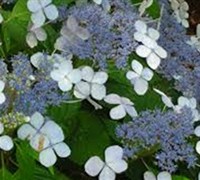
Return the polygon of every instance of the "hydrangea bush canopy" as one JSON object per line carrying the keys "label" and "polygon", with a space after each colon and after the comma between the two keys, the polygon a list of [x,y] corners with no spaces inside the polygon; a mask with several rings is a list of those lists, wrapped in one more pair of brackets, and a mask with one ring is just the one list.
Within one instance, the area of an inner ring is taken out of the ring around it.
{"label": "hydrangea bush canopy", "polygon": [[88,180],[96,179],[106,180],[200,180],[200,53],[200,21],[195,20],[192,14],[196,12],[192,1],[180,0],[1,0],[0,5],[0,158],[0,179],[5,180],[75,180],[79,179]]}

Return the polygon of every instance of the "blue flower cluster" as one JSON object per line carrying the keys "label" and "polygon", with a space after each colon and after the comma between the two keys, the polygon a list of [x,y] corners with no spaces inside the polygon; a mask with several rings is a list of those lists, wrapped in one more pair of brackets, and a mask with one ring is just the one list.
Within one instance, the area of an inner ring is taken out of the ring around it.
{"label": "blue flower cluster", "polygon": [[[73,43],[66,39],[63,43],[64,51],[69,51],[73,54],[77,56],[81,59],[90,59],[96,61],[98,65],[102,68],[106,68],[107,64],[106,61],[113,58],[116,62],[117,67],[122,68],[126,66],[126,62],[128,57],[134,50],[137,44],[134,39],[133,35],[135,31],[134,24],[139,17],[134,7],[130,3],[129,1],[121,0],[121,1],[117,0],[110,3],[112,8],[111,12],[105,12],[100,6],[93,4],[88,3],[84,5],[78,6],[74,6],[67,11],[69,16],[75,17],[78,23],[89,31],[90,37],[86,40],[80,39]],[[67,26],[67,22],[63,27]]]}
{"label": "blue flower cluster", "polygon": [[188,165],[188,167],[194,166],[196,159],[192,145],[188,141],[188,139],[193,133],[192,117],[191,110],[183,107],[181,114],[170,110],[166,112],[161,112],[159,109],[153,112],[147,111],[142,112],[140,116],[135,118],[130,122],[124,124],[117,127],[116,132],[117,137],[120,138],[122,143],[124,147],[125,156],[134,158],[138,156],[140,152],[145,150],[149,150],[156,147],[156,152],[155,156],[158,166],[163,170],[170,172],[176,171],[177,166],[176,164],[180,161],[185,161]]}
{"label": "blue flower cluster", "polygon": [[[11,58],[12,69],[7,70],[6,64],[2,60],[0,63],[0,71],[1,79],[6,82],[6,89],[5,93],[6,97],[6,102],[0,106],[0,110],[1,108],[1,113],[5,113],[14,112],[22,113],[29,116],[36,112],[44,113],[47,107],[53,105],[58,105],[63,102],[67,100],[69,97],[67,93],[63,93],[59,90],[56,82],[50,78],[49,73],[47,76],[47,72],[44,72],[43,69],[39,70],[34,68],[31,64],[29,59],[27,55],[21,53]],[[47,60],[40,64],[44,67],[46,62],[46,67],[50,67]],[[45,53],[44,56],[45,58]]]}
{"label": "blue flower cluster", "polygon": [[191,97],[195,97],[200,102],[199,90],[200,92],[200,68],[199,53],[196,49],[191,47],[187,42],[190,38],[186,33],[186,29],[180,24],[176,20],[170,7],[169,3],[164,0],[160,2],[165,4],[161,20],[159,44],[168,51],[168,57],[162,61],[159,71],[162,74],[166,77],[171,80],[175,80],[175,85],[176,89],[182,92],[186,96]]}

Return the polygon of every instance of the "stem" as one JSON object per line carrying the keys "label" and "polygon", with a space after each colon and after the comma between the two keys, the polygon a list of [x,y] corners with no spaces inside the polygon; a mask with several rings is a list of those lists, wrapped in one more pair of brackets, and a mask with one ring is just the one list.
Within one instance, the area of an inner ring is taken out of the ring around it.
{"label": "stem", "polygon": [[157,30],[159,31],[161,23],[162,15],[163,17],[164,4],[162,4],[161,11],[160,10],[160,15],[157,25]]}
{"label": "stem", "polygon": [[147,169],[147,170],[151,171],[151,169],[150,168],[144,160],[142,157],[141,160],[144,165]]}
{"label": "stem", "polygon": [[4,162],[4,158],[3,151],[1,151],[1,161],[2,171],[3,169],[2,174],[2,179],[4,179],[5,175],[5,174],[4,171],[5,173],[4,169],[5,165]]}
{"label": "stem", "polygon": [[57,50],[58,49],[54,49],[51,55],[51,59],[52,57],[55,53]]}
{"label": "stem", "polygon": [[88,102],[89,102],[94,106],[95,110],[102,109],[102,106],[100,105],[89,97],[87,97]]}
{"label": "stem", "polygon": [[84,100],[81,99],[79,100],[74,100],[68,101],[64,101],[65,103],[69,103],[69,104],[81,102]]}

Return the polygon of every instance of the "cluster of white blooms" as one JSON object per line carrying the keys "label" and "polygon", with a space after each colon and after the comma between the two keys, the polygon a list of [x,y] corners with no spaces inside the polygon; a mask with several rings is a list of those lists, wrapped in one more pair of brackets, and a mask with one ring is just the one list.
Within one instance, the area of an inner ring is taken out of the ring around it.
{"label": "cluster of white blooms", "polygon": [[148,64],[150,68],[155,69],[153,70],[157,69],[160,64],[161,60],[161,58],[165,58],[167,57],[167,53],[162,47],[158,45],[156,41],[159,39],[160,33],[156,30],[152,28],[148,28],[145,22],[138,20],[135,24],[135,28],[137,32],[134,33],[134,39],[139,42],[141,43],[136,49],[136,54],[143,58],[146,58],[147,64]]}
{"label": "cluster of white blooms", "polygon": [[170,97],[169,98],[166,94],[159,90],[155,88],[154,87],[154,91],[160,95],[161,95],[162,100],[165,105],[170,108],[173,108],[175,112],[180,113],[181,113],[181,109],[184,107],[187,107],[191,109],[193,116],[193,122],[199,121],[200,119],[200,115],[198,110],[197,109],[197,102],[195,98],[189,98],[182,96],[181,95],[178,99],[178,104],[176,105],[174,105]]}
{"label": "cluster of white blooms", "polygon": [[45,120],[45,119],[40,113],[36,112],[31,116],[29,123],[24,124],[19,128],[17,133],[19,138],[23,140],[28,139],[32,148],[39,152],[39,159],[40,163],[46,167],[49,167],[55,164],[57,160],[56,154],[60,157],[64,158],[68,157],[71,153],[71,152],[68,146],[63,142],[64,140],[64,135],[62,129],[53,121],[49,120]]}
{"label": "cluster of white blooms", "polygon": [[144,173],[144,180],[172,180],[171,174],[165,171],[161,172],[157,175],[157,178],[152,172],[148,171]]}
{"label": "cluster of white blooms", "polygon": [[50,74],[52,79],[58,82],[58,87],[64,92],[69,91],[73,88],[73,84],[77,84],[81,79],[81,71],[78,69],[73,69],[73,66],[71,61],[67,60],[62,62],[52,71],[51,70],[51,74]]}
{"label": "cluster of white blooms", "polygon": [[189,8],[189,7],[188,3],[184,0],[169,0],[171,4],[171,6],[175,14],[175,16],[178,22],[182,24],[183,26],[187,28],[189,27],[189,23],[187,19],[189,18],[189,12],[188,14]]}
{"label": "cluster of white blooms", "polygon": [[80,39],[84,41],[85,40],[86,40],[90,37],[90,33],[89,32],[86,28],[79,26],[79,24],[74,16],[70,15],[61,30],[61,35],[57,40],[55,44],[55,48],[59,50],[66,51],[65,44],[65,42],[66,40],[71,43],[74,43]]}
{"label": "cluster of white blooms", "polygon": [[94,156],[92,157],[87,161],[85,165],[85,169],[86,173],[93,177],[99,175],[99,180],[115,180],[117,174],[124,172],[128,167],[128,166],[127,162],[123,159],[123,150],[120,146],[116,145],[108,147],[105,151],[105,162],[102,161],[98,156]]}
{"label": "cluster of white blooms", "polygon": [[74,95],[78,98],[82,99],[86,99],[90,96],[95,99],[98,100],[102,100],[106,95],[106,88],[104,84],[105,84],[108,78],[108,77],[107,73],[102,71],[96,72],[90,67],[88,66],[84,66],[86,67],[81,68],[81,72],[82,80],[78,83],[75,86],[74,91]]}
{"label": "cluster of white blooms", "polygon": [[47,37],[47,35],[45,31],[42,27],[37,27],[33,25],[35,24],[30,23],[29,28],[28,26],[28,31],[29,31],[26,37],[26,41],[29,46],[30,47],[32,48],[38,45],[38,41],[45,41]]}
{"label": "cluster of white blooms", "polygon": [[150,81],[152,79],[153,75],[153,71],[150,69],[146,67],[147,68],[143,68],[142,64],[135,60],[133,60],[131,66],[132,66],[132,70],[128,71],[126,75],[127,79],[129,79],[134,86],[134,88],[135,92],[139,95],[143,95],[147,92],[148,88],[148,81]]}
{"label": "cluster of white blooms", "polygon": [[47,37],[45,30],[41,27],[45,24],[46,20],[47,19],[51,21],[53,21],[57,19],[59,15],[58,11],[56,6],[52,4],[52,0],[28,0],[27,3],[28,10],[31,12],[31,21],[27,31],[29,31],[26,37],[27,44],[32,48],[36,46],[37,46],[38,42],[36,41],[45,41]]}
{"label": "cluster of white blooms", "polygon": [[123,97],[118,96],[120,95],[114,94],[110,94],[108,95],[104,98],[104,101],[110,104],[117,104],[117,106],[111,109],[110,112],[110,117],[115,120],[118,120],[124,118],[126,115],[127,114],[132,117],[136,117],[138,115],[136,110],[135,109],[133,105],[135,104],[128,99],[129,98]]}

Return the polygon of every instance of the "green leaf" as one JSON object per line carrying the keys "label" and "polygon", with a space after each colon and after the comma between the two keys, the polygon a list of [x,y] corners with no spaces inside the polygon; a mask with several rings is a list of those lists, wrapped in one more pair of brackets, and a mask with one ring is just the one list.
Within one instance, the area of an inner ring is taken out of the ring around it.
{"label": "green leaf", "polygon": [[25,47],[26,47],[26,43],[25,40],[27,32],[27,28],[30,17],[30,13],[27,8],[26,6],[27,0],[18,0],[14,7],[12,12],[3,23],[2,26],[3,37],[4,47],[7,53],[11,50],[13,54],[21,50]]}
{"label": "green leaf", "polygon": [[18,144],[16,144],[17,147],[16,156],[19,168],[16,174],[15,173],[15,178],[16,180],[27,179],[25,178],[29,177],[29,180],[34,180],[34,173],[36,165],[33,154],[34,155],[35,154],[34,150],[30,147],[29,143],[25,141],[22,141]]}
{"label": "green leaf", "polygon": [[172,177],[172,180],[191,180],[183,176],[179,176],[175,175]]}
{"label": "green leaf", "polygon": [[13,178],[12,174],[7,170],[8,169],[3,168],[1,169],[0,170],[0,179],[3,180],[12,180]]}
{"label": "green leaf", "polygon": [[[71,149],[72,153],[69,157],[71,160],[81,165],[85,163],[89,157],[96,155],[103,157],[104,151],[106,147],[110,145],[110,139],[105,127],[100,118],[95,113],[97,112],[92,107],[88,110],[84,107],[80,108],[81,102],[76,104],[66,104],[59,108],[52,108],[49,112],[50,116],[57,122],[62,126],[65,133],[67,139],[66,142]],[[83,102],[83,107],[85,104]],[[92,108],[92,112],[91,109]]]}
{"label": "green leaf", "polygon": [[102,157],[103,157],[104,151],[106,147],[110,145],[110,139],[100,119],[96,117],[93,113],[85,112],[79,112],[79,113],[76,118],[72,120],[76,123],[76,128],[73,135],[72,135],[70,140],[69,143],[68,143],[72,151],[72,153],[70,157],[71,159],[79,164],[84,164],[87,160],[89,158],[92,156],[96,155]]}
{"label": "green leaf", "polygon": [[56,5],[60,5],[58,6],[64,5],[68,5],[73,2],[75,2],[75,0],[53,0],[53,3]]}

